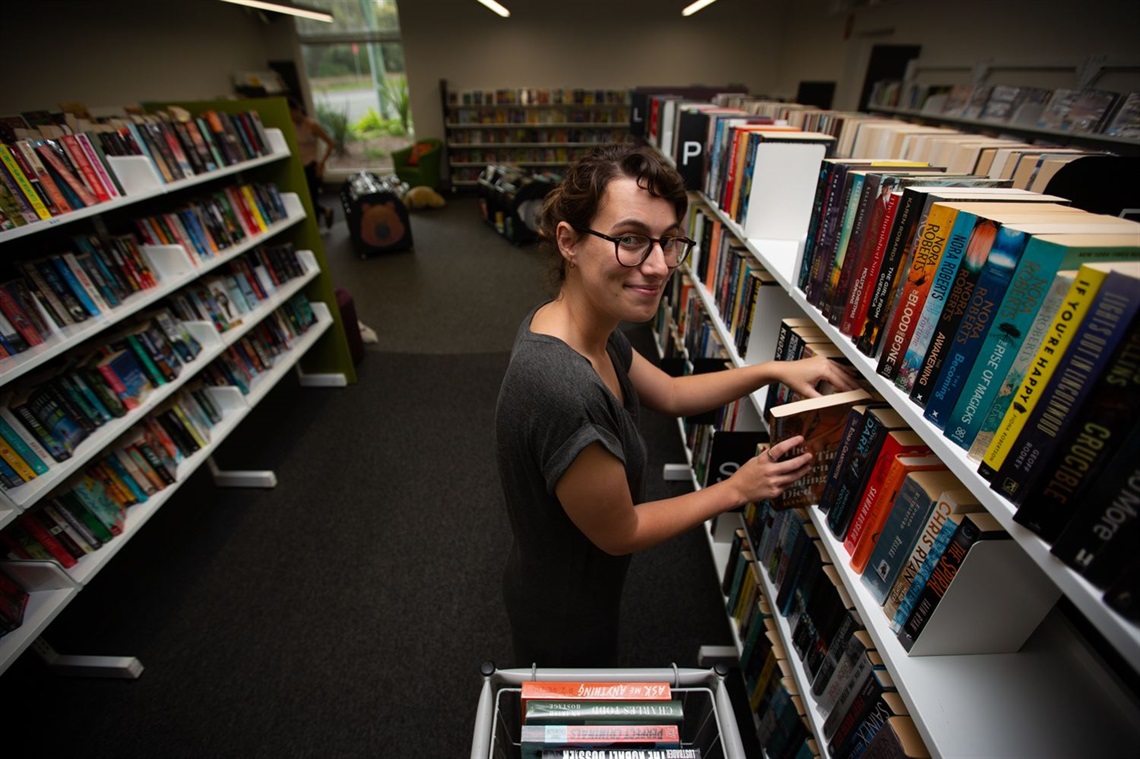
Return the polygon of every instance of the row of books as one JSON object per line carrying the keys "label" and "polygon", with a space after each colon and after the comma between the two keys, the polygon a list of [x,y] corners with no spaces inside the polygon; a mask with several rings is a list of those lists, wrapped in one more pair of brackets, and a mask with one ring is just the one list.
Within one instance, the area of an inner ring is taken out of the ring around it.
{"label": "row of books", "polygon": [[0,359],[18,354],[47,341],[60,330],[85,320],[111,313],[134,294],[160,285],[160,278],[139,241],[152,245],[178,245],[184,249],[189,260],[197,265],[216,257],[220,252],[265,230],[288,215],[275,185],[234,185],[169,213],[135,219],[138,234],[88,234],[73,236],[71,250],[19,260],[15,266],[22,276],[0,284]]}
{"label": "row of books", "polygon": [[629,104],[629,91],[624,89],[548,88],[500,88],[495,90],[447,91],[447,105],[452,106],[468,106],[513,104],[526,105],[550,105],[573,104],[589,105],[598,104]]}
{"label": "row of books", "polygon": [[305,269],[292,243],[259,246],[172,294],[167,300],[169,307],[178,318],[184,321],[203,321],[212,324],[219,333],[225,332],[238,325],[264,301],[273,295],[282,285],[305,274]]}
{"label": "row of books", "polygon": [[276,357],[292,349],[297,339],[305,333],[316,321],[316,317],[307,298],[299,292],[258,324],[249,332],[203,369],[202,376],[208,384],[221,387],[235,387],[245,396],[251,392],[255,378],[273,368]]}
{"label": "row of books", "polygon": [[1008,186],[1044,193],[1058,172],[1069,163],[1088,157],[1107,154],[1084,148],[1060,146],[1025,141],[1016,138],[984,136],[947,127],[915,124],[893,119],[867,119],[859,124],[846,157],[860,159],[891,157],[897,160],[932,164],[950,175],[961,176],[987,177],[992,180],[1010,180]]}
{"label": "row of books", "polygon": [[252,183],[226,186],[206,195],[188,200],[180,206],[165,212],[137,218],[134,223],[141,240],[149,245],[177,245],[182,247],[193,262],[197,265],[217,257],[219,253],[250,238],[263,234],[274,224],[288,218],[288,212],[275,183]]}
{"label": "row of books", "polygon": [[1097,88],[1062,88],[1052,89],[1027,86],[974,84],[909,86],[898,80],[884,80],[874,84],[869,102],[871,106],[914,110],[929,114],[1017,126],[1140,139],[1140,92],[1121,93]]}
{"label": "row of books", "polygon": [[104,236],[93,234],[72,237],[74,249],[17,261],[16,269],[23,275],[0,284],[0,359],[17,354],[44,343],[59,331],[70,326],[107,313],[125,303],[132,295],[159,286],[159,276],[139,247],[137,238],[130,234]]}
{"label": "row of books", "polygon": [[147,159],[161,182],[167,183],[199,175],[273,152],[257,112],[231,114],[209,111],[196,118],[177,108],[160,114],[126,113],[96,120],[81,109],[77,112],[31,112],[0,117],[0,204],[0,230],[18,227],[127,195],[110,157],[141,156]]}
{"label": "row of books", "polygon": [[[36,457],[12,473],[6,470],[1,481],[6,488],[18,486],[45,473],[49,461],[62,462],[70,459],[79,445],[96,430],[140,405],[155,388],[177,380],[185,364],[195,360],[202,346],[167,309],[157,308],[103,336],[98,344],[89,346],[80,354],[69,356],[58,366],[53,364],[23,378],[6,392],[0,407],[0,413],[13,420],[12,426],[26,431],[25,441]],[[12,445],[20,444],[18,440],[9,440]]]}
{"label": "row of books", "polygon": [[452,152],[453,165],[476,164],[483,166],[488,164],[501,162],[518,164],[535,163],[555,163],[566,164],[589,148],[578,147],[510,147],[494,149],[484,148],[465,148],[459,147]]}
{"label": "row of books", "polygon": [[[61,462],[69,459],[78,445],[95,429],[141,405],[154,389],[177,379],[184,365],[198,355],[202,346],[185,327],[187,321],[208,321],[220,331],[230,330],[283,283],[304,273],[290,244],[262,247],[226,264],[226,268],[177,291],[162,306],[149,310],[100,338],[99,343],[29,376],[7,394],[4,405],[34,437],[32,441],[47,452],[42,458]],[[44,472],[30,465],[4,477],[6,487],[16,487]],[[303,331],[312,321],[312,313],[291,305],[292,330]],[[271,344],[288,344],[290,337],[286,329],[278,328],[285,333]],[[231,385],[247,386],[249,380],[243,375]],[[264,321],[257,328],[268,328]]]}
{"label": "row of books", "polygon": [[[929,755],[871,639],[865,630],[840,578],[817,540],[812,525],[802,510],[775,511],[760,504],[751,504],[744,513],[744,526],[735,529],[722,583],[726,606],[742,641],[741,668],[751,703],[757,714],[759,736],[768,756],[797,756],[805,747],[820,756],[819,743],[824,743],[831,758],[870,755],[923,757]],[[791,661],[793,657],[806,675],[811,690],[801,693]],[[783,642],[774,615],[786,618],[791,639]],[[822,720],[817,733],[811,730],[808,708]],[[777,590],[775,599],[765,592],[766,584]]]}
{"label": "row of books", "polygon": [[545,759],[566,756],[615,756],[677,757],[687,759],[699,759],[701,752],[699,747],[683,746],[680,727],[685,719],[683,702],[677,698],[668,682],[638,681],[623,682],[539,681],[523,681],[519,691],[520,741],[522,759]]}
{"label": "row of books", "polygon": [[221,411],[201,382],[184,388],[175,396],[149,414],[48,498],[21,514],[0,533],[0,542],[8,559],[55,561],[65,568],[72,568],[87,555],[94,553],[123,532],[125,518],[130,507],[147,501],[177,480],[179,463],[210,444],[211,431],[222,419]]}
{"label": "row of books", "polygon": [[461,148],[468,144],[503,143],[605,143],[621,140],[624,136],[624,130],[575,129],[571,128],[547,129],[527,128],[523,129],[467,129],[456,132],[449,137],[448,147]]}
{"label": "row of books", "polygon": [[460,109],[448,114],[448,126],[485,125],[512,125],[576,124],[623,125],[628,122],[630,114],[627,108],[609,109],[581,109],[572,107],[536,110],[500,106],[465,109]]}

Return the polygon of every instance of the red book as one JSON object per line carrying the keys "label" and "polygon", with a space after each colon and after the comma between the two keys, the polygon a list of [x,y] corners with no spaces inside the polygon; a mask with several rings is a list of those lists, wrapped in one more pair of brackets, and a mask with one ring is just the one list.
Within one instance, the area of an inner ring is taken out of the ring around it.
{"label": "red book", "polygon": [[84,206],[95,205],[99,201],[94,194],[89,190],[84,182],[74,174],[69,166],[48,141],[35,144],[36,151],[46,165],[51,167],[75,194]]}
{"label": "red book", "polygon": [[[867,483],[860,497],[859,506],[851,520],[850,525],[844,538],[844,547],[849,554],[853,554],[855,548],[872,519],[873,511],[885,492],[888,474],[897,456],[929,455],[931,451],[918,434],[911,429],[889,431],[884,440],[877,459],[868,475]],[[888,509],[891,504],[885,504]]]}
{"label": "red book", "polygon": [[110,200],[111,196],[106,188],[75,135],[66,134],[61,136],[59,140],[71,161],[78,169],[82,175],[82,179],[96,197],[98,202],[104,202]]}
{"label": "red book", "polygon": [[621,682],[602,681],[596,682],[574,681],[523,681],[520,695],[522,711],[525,715],[527,703],[531,700],[582,701],[669,701],[672,697],[669,682],[645,682],[641,681]]}
{"label": "red book", "polygon": [[76,559],[64,547],[43,525],[31,512],[23,512],[16,520],[17,524],[23,527],[32,538],[46,549],[56,561],[66,568],[75,567]]}
{"label": "red book", "polygon": [[878,275],[902,195],[901,191],[895,191],[889,195],[882,223],[875,235],[868,235],[869,248],[868,253],[862,260],[853,280],[847,303],[840,326],[840,332],[849,336],[861,334],[872,297],[873,286]]}
{"label": "red book", "polygon": [[945,465],[937,455],[920,455],[913,456],[896,456],[889,467],[882,483],[881,488],[864,522],[861,534],[851,550],[850,566],[855,572],[862,574],[875,547],[907,477],[911,472],[946,469]]}

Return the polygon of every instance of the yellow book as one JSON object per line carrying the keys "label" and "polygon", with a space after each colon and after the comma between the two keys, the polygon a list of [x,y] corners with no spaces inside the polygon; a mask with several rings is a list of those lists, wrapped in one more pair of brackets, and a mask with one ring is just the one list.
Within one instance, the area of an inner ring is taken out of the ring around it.
{"label": "yellow book", "polygon": [[30,481],[38,476],[37,474],[27,463],[4,439],[0,438],[0,458],[4,461],[26,482]]}
{"label": "yellow book", "polygon": [[20,167],[7,145],[0,145],[0,160],[4,165],[36,214],[41,219],[51,219],[51,214]]}
{"label": "yellow book", "polygon": [[999,469],[1018,438],[1059,361],[1066,351],[1101,287],[1110,272],[1122,268],[1135,268],[1135,262],[1098,262],[1082,264],[1061,306],[1055,314],[1048,331],[1010,405],[996,430],[978,470],[983,479],[991,480]]}
{"label": "yellow book", "polygon": [[257,224],[262,232],[267,231],[269,224],[262,214],[253,192],[248,185],[242,185],[239,189],[242,194],[245,198],[252,214]]}

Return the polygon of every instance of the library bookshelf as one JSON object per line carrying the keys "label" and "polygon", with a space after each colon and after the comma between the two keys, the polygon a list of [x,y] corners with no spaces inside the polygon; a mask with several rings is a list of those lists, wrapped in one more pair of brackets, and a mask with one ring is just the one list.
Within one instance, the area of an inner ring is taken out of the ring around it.
{"label": "library bookshelf", "polygon": [[[0,530],[10,527],[26,513],[53,498],[98,457],[111,450],[131,429],[202,377],[206,369],[302,295],[311,311],[311,322],[242,389],[232,385],[204,387],[220,418],[209,429],[206,444],[178,461],[174,481],[124,511],[120,533],[66,568],[56,561],[4,560],[3,570],[29,593],[21,626],[0,638],[0,674],[28,649],[36,650],[54,670],[71,674],[134,678],[142,672],[142,664],[132,657],[59,655],[42,637],[54,619],[203,464],[219,485],[272,487],[277,483],[273,471],[222,471],[213,463],[212,454],[287,373],[295,372],[304,385],[343,386],[356,380],[324,255],[285,100],[268,98],[237,101],[185,102],[176,104],[194,115],[213,110],[232,114],[255,110],[264,125],[270,148],[264,155],[165,184],[144,158],[108,161],[124,189],[123,197],[0,233],[0,251],[8,260],[29,254],[35,247],[65,245],[61,234],[82,234],[130,225],[135,218],[169,210],[195,196],[234,184],[273,183],[280,193],[284,214],[261,230],[201,261],[177,245],[140,245],[140,252],[157,276],[157,286],[134,293],[116,307],[55,332],[42,344],[0,360],[0,396],[35,372],[51,372],[57,362],[131,323],[133,317],[264,245],[290,244],[295,251],[297,269],[293,276],[266,287],[264,295],[223,332],[208,322],[187,321],[182,325],[202,348],[173,380],[155,387],[138,406],[94,429],[64,461],[45,460],[47,471],[19,486],[0,492]],[[147,104],[153,112],[172,104]]]}
{"label": "library bookshelf", "polygon": [[559,88],[533,88],[455,91],[448,89],[446,80],[441,80],[440,87],[446,137],[445,154],[450,185],[453,190],[476,187],[480,175],[489,163],[507,163],[527,169],[557,172],[578,155],[596,145],[622,140],[629,132],[630,109],[627,91]]}
{"label": "library bookshelf", "polygon": [[[786,191],[798,183],[792,176],[753,176],[753,200],[760,186],[783,188],[777,204],[749,207],[748,220],[770,230],[762,219],[772,212],[782,224],[791,214],[805,220],[799,228],[768,237],[750,233],[703,192],[693,193],[694,205],[705,210],[778,281],[793,308],[791,315],[810,319],[842,353],[1009,533],[1037,581],[1053,586],[1052,592],[1065,598],[1095,630],[1090,639],[1059,606],[1053,608],[1017,653],[925,656],[908,656],[857,573],[848,567],[849,555],[828,528],[825,515],[814,506],[807,508],[808,517],[839,576],[855,614],[869,634],[931,755],[943,757],[1115,755],[1125,746],[1140,746],[1140,707],[1127,681],[1140,671],[1140,630],[1105,605],[1098,590],[1050,555],[1048,545],[1013,521],[1012,507],[1001,499],[975,471],[976,465],[942,435],[904,395],[876,373],[875,361],[863,355],[807,300],[796,284],[807,228],[806,217],[787,208],[811,209],[812,194]],[[719,582],[729,570],[729,544],[736,529],[746,525],[743,513],[730,512],[709,523],[706,531]],[[806,707],[806,719],[822,757],[830,756],[822,732],[823,716],[811,695],[811,680],[794,653],[788,657],[791,675]],[[680,270],[677,276],[689,275],[701,309],[724,346],[733,346],[732,331],[722,318],[716,296],[690,271]],[[771,616],[785,649],[792,651],[792,629],[774,609]],[[774,605],[777,588],[763,566],[758,567],[762,594]],[[675,313],[657,322],[659,349],[669,342],[659,331],[674,328]],[[772,355],[750,357],[728,350],[732,365],[772,359]],[[1103,644],[1112,648],[1111,663],[1102,658]],[[806,168],[808,175],[818,173],[818,162]],[[751,405],[759,407],[763,398],[753,394]],[[1131,670],[1120,677],[1119,665]],[[738,654],[744,645],[736,634]]]}

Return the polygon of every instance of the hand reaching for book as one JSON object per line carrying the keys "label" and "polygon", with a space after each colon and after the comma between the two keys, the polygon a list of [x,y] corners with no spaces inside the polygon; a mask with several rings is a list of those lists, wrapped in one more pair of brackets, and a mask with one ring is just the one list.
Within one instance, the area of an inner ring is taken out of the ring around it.
{"label": "hand reaching for book", "polygon": [[783,361],[778,363],[778,371],[781,376],[781,382],[801,398],[812,398],[827,393],[851,390],[859,387],[854,370],[850,367],[824,356],[816,356],[811,358],[792,361]]}
{"label": "hand reaching for book", "polygon": [[804,440],[803,436],[794,436],[769,447],[762,447],[758,454],[743,465],[732,475],[733,484],[740,488],[749,501],[775,500],[785,489],[810,472],[813,459],[812,453],[806,452],[790,458],[784,459],[787,454],[803,444]]}

